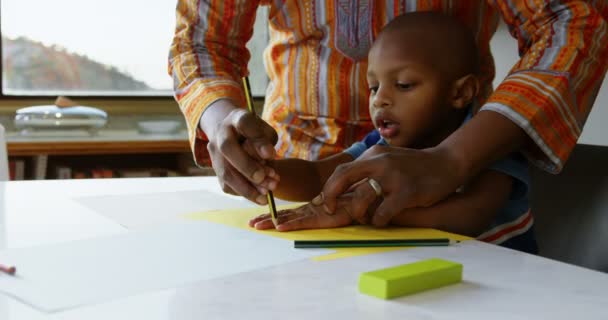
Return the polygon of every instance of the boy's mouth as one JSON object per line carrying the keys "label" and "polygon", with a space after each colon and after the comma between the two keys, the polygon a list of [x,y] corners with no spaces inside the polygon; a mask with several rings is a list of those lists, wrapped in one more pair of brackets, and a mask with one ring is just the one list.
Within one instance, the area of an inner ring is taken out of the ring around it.
{"label": "boy's mouth", "polygon": [[380,134],[383,138],[388,139],[392,138],[398,135],[399,133],[399,123],[396,122],[391,120],[379,118],[376,121],[376,126]]}

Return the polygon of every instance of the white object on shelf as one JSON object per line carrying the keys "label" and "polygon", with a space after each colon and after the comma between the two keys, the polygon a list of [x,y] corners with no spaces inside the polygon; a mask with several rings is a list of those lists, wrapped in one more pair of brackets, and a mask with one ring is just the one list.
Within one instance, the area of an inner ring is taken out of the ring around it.
{"label": "white object on shelf", "polygon": [[83,106],[61,107],[54,105],[44,105],[42,106],[35,106],[23,108],[17,110],[14,121],[15,126],[19,129],[98,129],[104,126],[107,122],[107,113],[97,108]]}
{"label": "white object on shelf", "polygon": [[137,124],[139,128],[142,133],[159,134],[163,134],[172,133],[176,131],[180,128],[182,122],[175,120],[153,120],[149,121],[138,121]]}

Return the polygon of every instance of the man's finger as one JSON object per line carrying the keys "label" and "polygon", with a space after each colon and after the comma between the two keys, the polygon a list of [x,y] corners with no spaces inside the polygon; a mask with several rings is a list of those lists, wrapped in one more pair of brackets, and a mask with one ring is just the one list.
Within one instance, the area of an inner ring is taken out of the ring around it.
{"label": "man's finger", "polygon": [[253,158],[259,161],[260,162],[264,161],[263,160],[258,154],[253,143],[250,139],[244,139],[243,137],[241,145],[245,152]]}
{"label": "man's finger", "polygon": [[263,138],[260,139],[256,138],[252,139],[253,144],[255,147],[257,153],[262,159],[271,160],[276,158],[276,151],[274,148],[278,140],[278,136],[275,130],[269,125],[264,121],[262,125],[262,130],[264,133]]}
{"label": "man's finger", "polygon": [[364,179],[360,181],[353,184],[348,188],[346,192],[348,193],[352,193],[359,185],[366,183],[368,179]]}
{"label": "man's finger", "polygon": [[264,132],[264,136],[268,138],[273,146],[278,142],[278,135],[276,131],[271,125],[266,122],[262,120],[263,122],[263,124],[262,128]]}
{"label": "man's finger", "polygon": [[240,194],[235,191],[230,187],[228,185],[224,185],[222,189],[224,193],[225,193],[236,196],[241,196]]}
{"label": "man's finger", "polygon": [[268,165],[267,161],[260,158],[251,140],[246,139],[241,144],[246,153],[250,155],[255,159],[259,161],[263,165],[265,176],[265,180],[255,186],[261,194],[266,194],[268,190],[274,190],[277,186],[280,178],[277,172],[269,165]]}
{"label": "man's finger", "polygon": [[240,195],[246,198],[251,201],[256,203],[260,205],[267,205],[267,197],[263,195],[247,180],[233,168],[228,164],[226,165],[222,179],[224,184],[223,189],[225,193],[228,188],[235,191]]}
{"label": "man's finger", "polygon": [[213,144],[214,143],[209,143],[207,146],[208,151],[212,161],[212,166],[216,175],[218,179],[223,192],[234,195],[240,195],[228,185],[225,181],[227,166],[230,166],[221,155]]}
{"label": "man's finger", "polygon": [[369,222],[368,212],[370,207],[378,198],[375,192],[367,182],[358,184],[356,188],[352,192],[353,195],[351,205],[352,214],[354,219],[361,224],[368,224]]}
{"label": "man's finger", "polygon": [[324,198],[324,203],[329,211],[328,213],[334,213],[336,206],[336,198],[347,191],[350,187],[352,185],[364,179],[369,177],[374,167],[370,160],[355,161],[345,164],[340,165],[332,174],[323,187],[322,193]]}
{"label": "man's finger", "polygon": [[221,143],[217,147],[222,156],[239,172],[248,180],[255,184],[261,183],[266,178],[265,170],[261,163],[247,153],[239,141],[239,138],[233,130],[225,130],[220,133],[221,137],[217,140]]}
{"label": "man's finger", "polygon": [[274,159],[275,155],[274,144],[276,144],[278,137],[276,131],[268,124],[258,117],[250,113],[247,113],[233,118],[232,125],[241,136],[248,140],[250,140],[256,151],[256,154],[262,159]]}
{"label": "man's finger", "polygon": [[271,168],[266,171],[266,178],[263,182],[259,184],[259,186],[269,190],[275,190],[278,185],[280,181],[279,175]]}
{"label": "man's finger", "polygon": [[386,197],[375,211],[371,221],[374,226],[380,227],[384,227],[388,225],[393,217],[404,209],[406,208],[402,207],[403,202],[399,200],[401,198],[399,194],[393,194],[393,195]]}
{"label": "man's finger", "polygon": [[357,216],[356,210],[353,210],[354,193],[348,193],[341,196],[337,199],[336,211],[332,218],[336,218],[340,219],[340,214],[346,214],[351,221],[355,221],[362,225],[364,220],[360,219]]}
{"label": "man's finger", "polygon": [[212,160],[212,164],[215,172],[218,178],[223,191],[223,192],[234,195],[243,196],[252,201],[262,205],[267,203],[266,197],[262,196],[263,192],[259,192],[250,182],[243,178],[219,152],[217,152],[217,148],[211,143],[207,146]]}

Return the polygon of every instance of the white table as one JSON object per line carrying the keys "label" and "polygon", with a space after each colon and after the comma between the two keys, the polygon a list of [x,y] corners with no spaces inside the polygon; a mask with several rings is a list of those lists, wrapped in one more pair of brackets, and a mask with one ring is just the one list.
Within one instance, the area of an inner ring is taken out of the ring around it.
{"label": "white table", "polygon": [[[171,289],[147,293],[53,314],[44,314],[21,303],[0,295],[0,319],[279,319],[480,319],[608,319],[608,275],[535,256],[529,255],[474,241],[470,241],[456,246],[437,248],[422,248],[320,262],[306,260]],[[0,245],[6,248],[17,248],[129,232],[123,225],[141,229],[160,224],[182,221],[178,216],[183,213],[203,210],[208,207],[250,207],[246,201],[222,194],[214,178],[152,178],[148,179],[129,179],[13,182],[1,183]],[[457,261],[464,264],[464,280],[461,284],[389,301],[385,301],[359,294],[356,288],[357,279],[360,272],[436,256]],[[150,219],[143,219],[142,211],[150,215]]]}

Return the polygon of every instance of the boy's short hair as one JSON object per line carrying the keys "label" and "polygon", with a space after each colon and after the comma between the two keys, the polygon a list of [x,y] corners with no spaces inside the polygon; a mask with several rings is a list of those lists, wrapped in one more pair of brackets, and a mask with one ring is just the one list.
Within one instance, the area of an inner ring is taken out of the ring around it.
{"label": "boy's short hair", "polygon": [[406,41],[411,40],[418,46],[426,50],[425,54],[432,55],[431,59],[442,72],[446,72],[456,78],[469,74],[479,74],[479,55],[474,35],[469,28],[453,17],[437,12],[428,11],[407,13],[394,19],[385,26],[378,36],[376,42],[386,36],[395,36]]}

